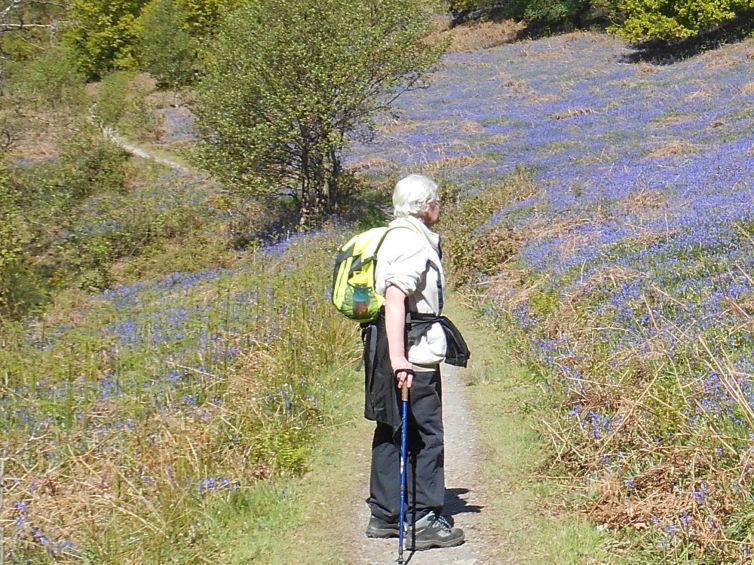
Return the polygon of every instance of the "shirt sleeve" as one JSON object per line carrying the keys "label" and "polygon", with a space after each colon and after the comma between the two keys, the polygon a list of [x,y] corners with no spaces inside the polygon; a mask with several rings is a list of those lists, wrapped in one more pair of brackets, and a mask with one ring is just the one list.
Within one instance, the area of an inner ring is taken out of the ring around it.
{"label": "shirt sleeve", "polygon": [[386,236],[386,242],[389,252],[383,259],[385,263],[384,279],[385,283],[385,289],[392,285],[396,286],[408,295],[414,293],[419,286],[426,270],[426,266],[429,259],[429,251],[426,244],[415,234],[411,233],[406,234],[404,230],[395,230]]}

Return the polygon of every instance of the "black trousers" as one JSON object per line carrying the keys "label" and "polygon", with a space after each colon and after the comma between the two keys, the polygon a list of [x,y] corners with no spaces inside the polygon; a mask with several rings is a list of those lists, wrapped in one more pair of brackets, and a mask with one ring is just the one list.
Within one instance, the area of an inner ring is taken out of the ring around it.
{"label": "black trousers", "polygon": [[[445,494],[444,467],[444,435],[442,419],[441,386],[440,368],[430,372],[416,372],[410,391],[410,404],[408,438],[407,485],[407,517],[410,524],[432,511],[442,512]],[[370,495],[367,501],[373,515],[385,521],[395,523],[399,521],[400,505],[400,464],[401,430],[394,432],[389,424],[377,423],[373,439],[370,482]]]}

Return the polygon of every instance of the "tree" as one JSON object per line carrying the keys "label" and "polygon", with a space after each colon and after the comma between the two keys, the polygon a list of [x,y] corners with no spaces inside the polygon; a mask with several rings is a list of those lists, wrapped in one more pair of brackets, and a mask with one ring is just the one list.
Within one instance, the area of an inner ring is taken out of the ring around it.
{"label": "tree", "polygon": [[625,22],[619,26],[615,26],[610,30],[626,40],[635,42],[654,39],[670,41],[688,38],[732,20],[748,10],[754,9],[754,0],[625,0],[622,7],[626,14]]}
{"label": "tree", "polygon": [[422,0],[389,0],[353,2],[348,0],[258,0],[243,6],[223,20],[210,51],[207,73],[200,86],[196,108],[200,159],[204,166],[234,190],[263,195],[291,193],[302,218],[332,211],[339,199],[339,182],[343,176],[342,152],[349,139],[369,137],[376,114],[388,108],[397,96],[420,85],[421,76],[435,64],[444,46],[423,41],[430,21]]}
{"label": "tree", "polygon": [[157,77],[162,85],[173,88],[189,84],[196,78],[198,71],[196,40],[188,33],[187,12],[178,0],[153,0],[145,9],[141,19],[141,55],[146,70]]}
{"label": "tree", "polygon": [[33,0],[0,0],[0,59],[4,63],[9,60],[18,61],[32,58],[38,55],[57,35],[64,28],[67,23],[64,19],[65,15],[65,7],[59,3]]}
{"label": "tree", "polygon": [[67,42],[74,50],[78,69],[90,79],[96,79],[113,70],[125,70],[138,68],[137,44],[139,35],[138,18],[141,10],[148,0],[71,0],[69,12],[72,21],[72,25],[65,35]]}
{"label": "tree", "polygon": [[8,172],[4,166],[0,163],[0,326],[4,320],[17,317],[36,302],[39,294],[34,277],[27,265],[27,258],[24,252],[24,247],[28,242],[27,227],[22,218],[21,208],[19,204],[20,196],[11,184]]}
{"label": "tree", "polygon": [[222,15],[235,8],[243,1],[241,0],[180,0],[187,15],[187,22],[189,30],[192,36],[197,37],[209,36],[213,34],[216,26]]}
{"label": "tree", "polygon": [[620,13],[619,6],[620,0],[451,0],[448,6],[455,23],[460,23],[473,18],[509,18],[526,22],[539,29],[561,29],[573,26],[581,26],[619,19]]}

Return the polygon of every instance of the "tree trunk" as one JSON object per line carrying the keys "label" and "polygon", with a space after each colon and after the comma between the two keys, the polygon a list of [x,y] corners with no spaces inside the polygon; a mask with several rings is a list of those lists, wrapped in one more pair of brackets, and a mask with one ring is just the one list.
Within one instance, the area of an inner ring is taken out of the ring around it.
{"label": "tree trunk", "polygon": [[336,149],[331,149],[330,153],[331,171],[327,182],[328,188],[328,213],[338,209],[339,191],[339,183],[342,170],[340,156]]}

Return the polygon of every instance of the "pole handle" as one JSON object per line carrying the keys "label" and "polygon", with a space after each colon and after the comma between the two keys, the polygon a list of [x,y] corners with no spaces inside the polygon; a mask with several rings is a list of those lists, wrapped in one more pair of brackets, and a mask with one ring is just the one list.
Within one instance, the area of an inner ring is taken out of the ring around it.
{"label": "pole handle", "polygon": [[[407,380],[404,380],[400,388],[401,392],[401,401],[409,401],[409,391],[407,383]],[[397,377],[397,373],[404,372],[408,375],[414,376],[415,372],[411,369],[402,369],[394,371],[394,376]]]}

